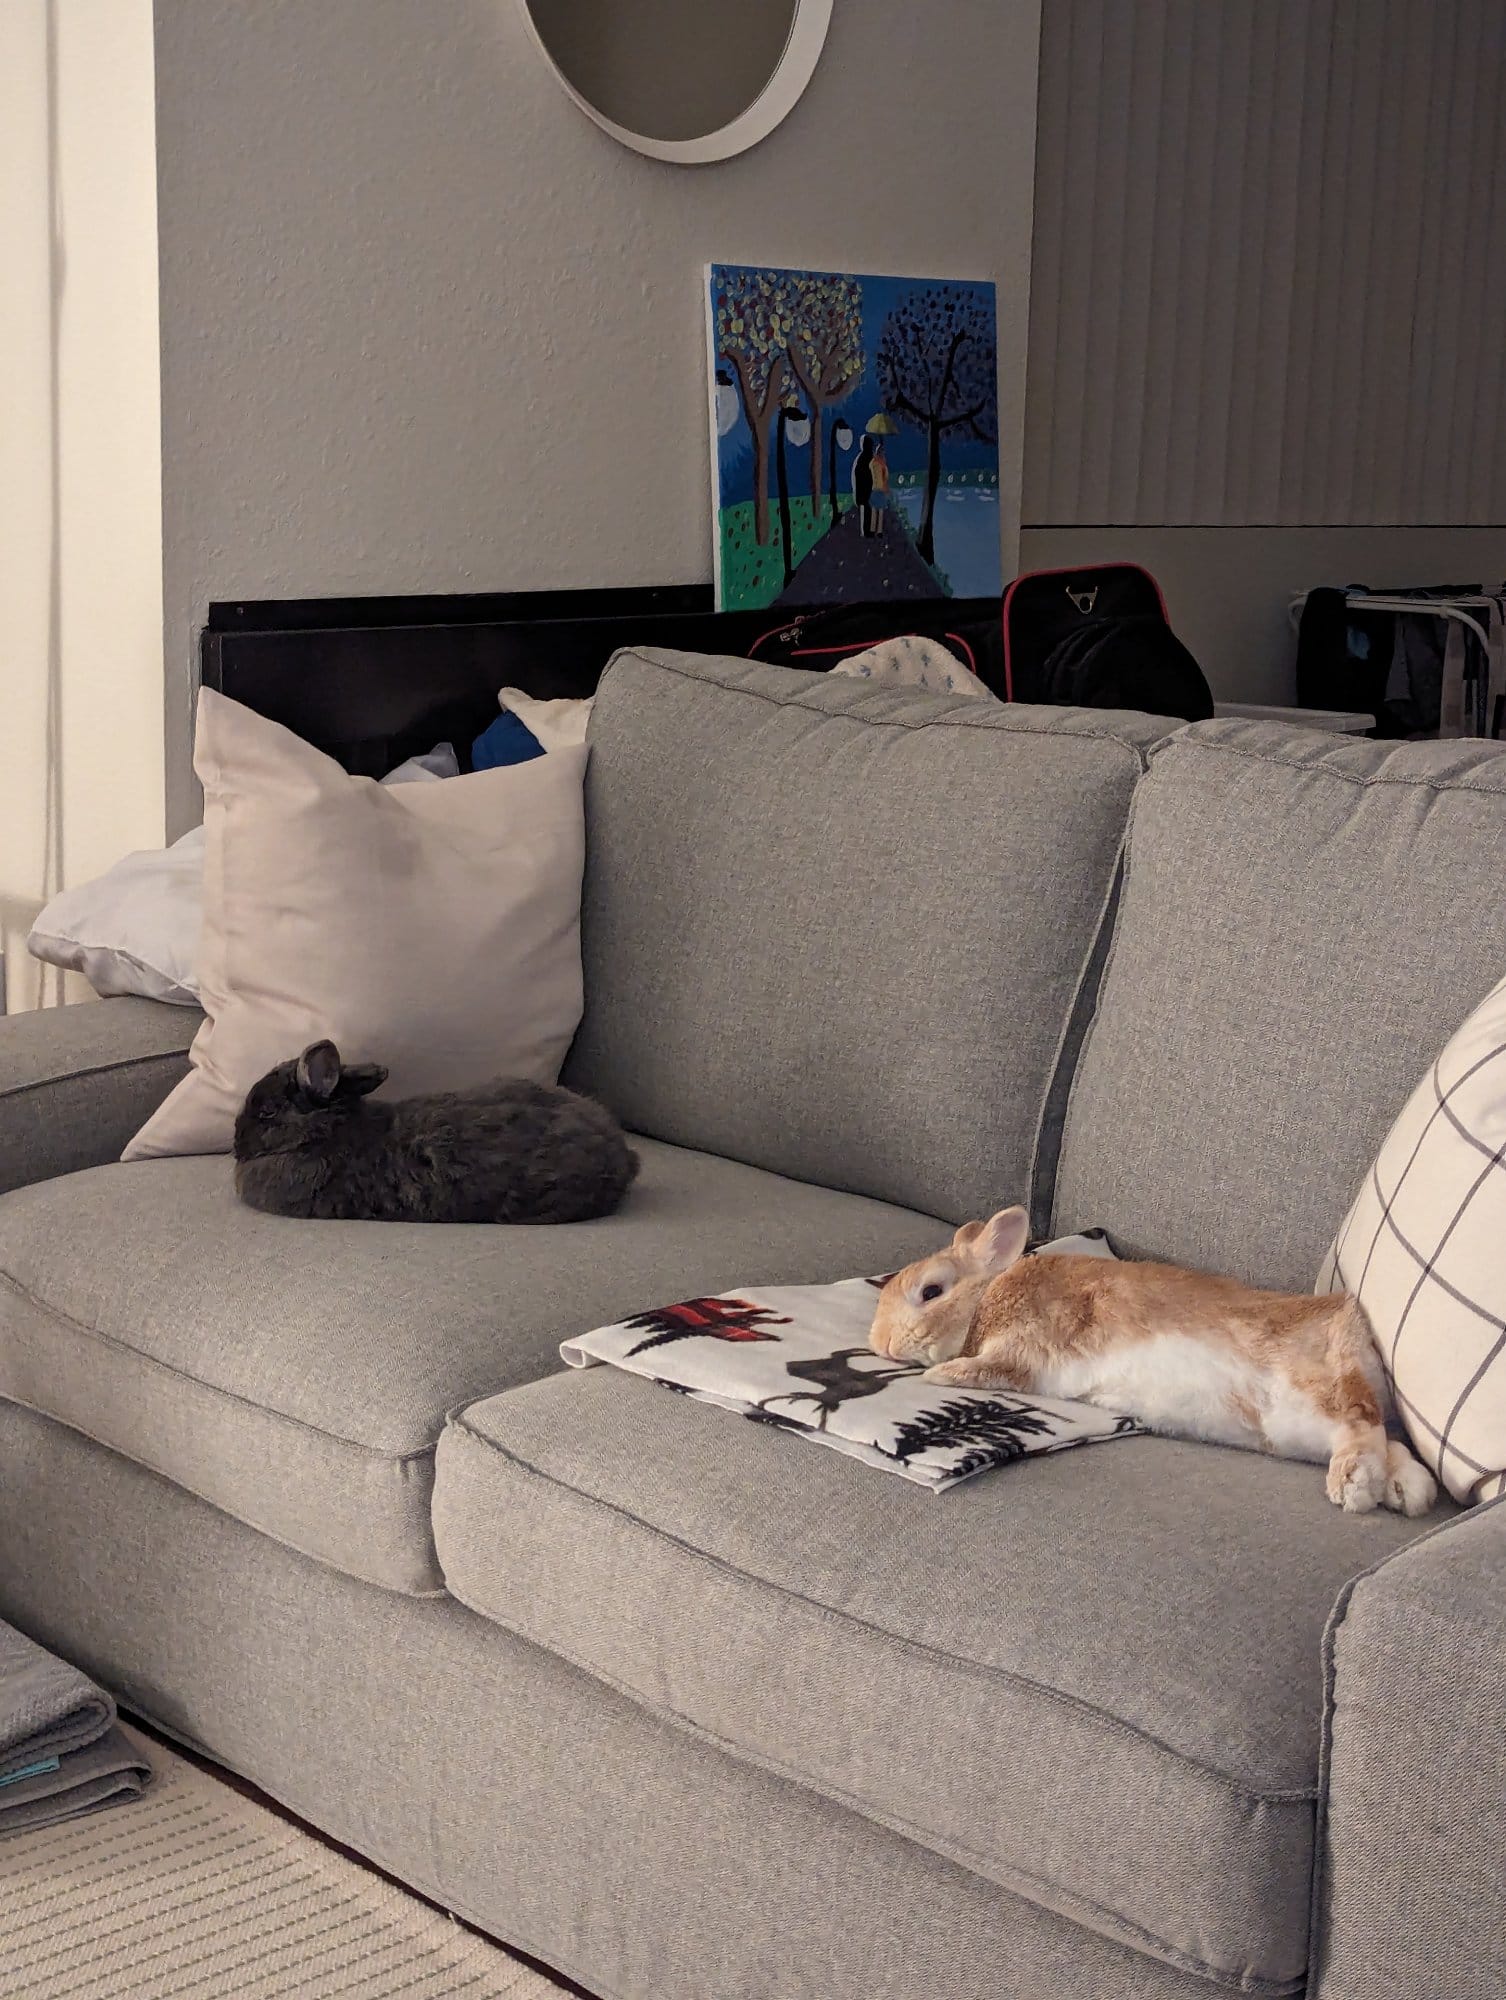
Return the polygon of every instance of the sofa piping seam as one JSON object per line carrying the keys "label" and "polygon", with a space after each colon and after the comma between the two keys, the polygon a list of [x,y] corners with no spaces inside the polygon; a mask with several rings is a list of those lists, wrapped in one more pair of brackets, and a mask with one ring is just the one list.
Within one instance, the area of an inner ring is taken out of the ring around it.
{"label": "sofa piping seam", "polygon": [[[841,714],[808,701],[793,690],[786,698],[724,680],[712,679],[652,658],[632,647],[623,647],[614,655],[610,667],[625,658],[653,671],[749,698],[778,709],[798,708],[828,720],[851,721],[869,727],[898,729],[914,733],[930,729],[971,728],[962,715],[915,721]],[[1044,705],[999,703],[1000,721],[1005,725],[998,733],[1021,738],[1049,737],[1056,741],[1107,743],[1127,753],[1137,773],[1146,770],[1149,754],[1157,745],[1139,746],[1106,729],[1090,728],[1079,730],[1023,729],[1012,726],[1009,708]],[[773,663],[735,660],[739,666],[767,668]],[[890,691],[869,686],[864,693]],[[983,705],[974,703],[973,712],[981,712]],[[1168,742],[1175,730],[1159,740]],[[1074,708],[1075,715],[1091,712]]]}
{"label": "sofa piping seam", "polygon": [[[927,1851],[966,1867],[972,1873],[1009,1890],[1011,1881],[1027,1883],[1101,1917],[1121,1931],[1142,1939],[1150,1949],[1145,1953],[1239,1991],[1282,1996],[1300,1992],[1302,1974],[1293,1974],[1277,1980],[1217,1968],[1190,1956],[1125,1914],[1012,1863],[982,1855],[951,1835],[926,1830],[891,1810],[860,1800],[829,1781],[794,1771],[766,1753],[739,1745],[670,1706],[647,1700],[604,1668],[586,1663],[577,1653],[534,1638],[502,1616],[456,1598],[477,1614],[606,1685],[634,1706],[667,1721],[736,1762],[750,1763],[786,1782],[832,1800],[864,1820],[883,1825]],[[1025,1903],[1063,1913],[1021,1889],[1011,1890]]]}
{"label": "sofa piping seam", "polygon": [[[1132,792],[1100,906],[1048,1070],[1035,1121],[1034,1136],[1027,1173],[1028,1209],[1032,1229],[1052,1230],[1056,1207],[1056,1192],[1076,1077],[1085,1055],[1112,956],[1118,913],[1125,883],[1129,816],[1138,782]],[[1042,1215],[1037,1212],[1042,1147],[1053,1102],[1060,1102],[1061,1118],[1052,1168],[1049,1206]],[[1057,1094],[1072,1035],[1082,1025],[1064,1095]],[[1088,989],[1101,943],[1104,952],[1096,981]]]}
{"label": "sofa piping seam", "polygon": [[[1129,807],[1121,856],[1121,894],[1092,1012],[1079,1049],[1077,1062],[1064,1105],[1056,1182],[1053,1187],[1049,1227],[1054,1234],[1060,1220],[1061,1164],[1068,1154],[1070,1132],[1079,1086],[1088,1068],[1125,927],[1125,917],[1133,886],[1135,826],[1142,787],[1137,785]],[[1437,794],[1463,792],[1481,796],[1506,796],[1506,787],[1472,785],[1454,781],[1350,773],[1326,764],[1306,764],[1299,759],[1248,749],[1239,745],[1205,740],[1184,728],[1149,748],[1146,754],[1146,777],[1154,779],[1156,762],[1179,747],[1236,758],[1253,765],[1267,764],[1339,778],[1365,787],[1393,785],[1429,790]]]}
{"label": "sofa piping seam", "polygon": [[802,1605],[833,1624],[853,1626],[899,1648],[945,1663],[967,1674],[1021,1688],[1061,1706],[1085,1712],[1117,1733],[1135,1739],[1180,1765],[1208,1779],[1234,1797],[1258,1805],[1285,1807],[1313,1804],[1317,1787],[1254,1789],[1182,1752],[1135,1724],[1110,1714],[1085,1698],[1054,1689],[1010,1670],[967,1659],[843,1612],[700,1549],[613,1502],[594,1496],[528,1462],[473,1427],[463,1417],[452,1419],[447,1428],[469,1438],[523,1472],[621,1518],[700,1563]]}
{"label": "sofa piping seam", "polygon": [[1073,1116],[1081,1083],[1088,1069],[1120,947],[1131,886],[1135,822],[1143,785],[1137,785],[1127,816],[1118,861],[1115,882],[1117,896],[1112,909],[1108,941],[1093,1000],[1092,1011],[1086,1023],[1062,1109],[1062,1120],[1048,1229],[1054,1235],[1061,1212],[1060,1203],[1063,1164],[1068,1154]]}
{"label": "sofa piping seam", "polygon": [[78,1320],[31,1291],[12,1273],[0,1268],[0,1283],[39,1314],[87,1339],[98,1340],[110,1348],[210,1396],[220,1397],[252,1410],[276,1424],[286,1425],[387,1464],[402,1465],[433,1456],[439,1435],[427,1445],[402,1452],[389,1451],[331,1431],[292,1414],[271,1408],[244,1393],[216,1386],[170,1362],[147,1353],[113,1333]]}
{"label": "sofa piping seam", "polygon": [[[353,1571],[334,1558],[292,1541],[283,1533],[230,1508],[187,1482],[103,1439],[72,1420],[45,1409],[7,1389],[0,1389],[0,1405],[23,1410],[43,1423],[57,1427],[199,1502],[224,1518],[234,1521],[288,1552],[316,1564],[332,1573],[399,1598],[432,1601],[451,1596],[444,1582],[418,1590],[383,1581],[367,1573]],[[434,1571],[440,1568],[432,1534],[432,1516],[426,1513],[429,1534],[428,1551]]]}
{"label": "sofa piping seam", "polygon": [[162,1062],[186,1062],[188,1058],[188,1045],[183,1048],[113,1060],[85,1068],[74,1069],[51,1076],[31,1079],[20,1083],[0,1087],[0,1103],[76,1082],[99,1078]]}
{"label": "sofa piping seam", "polygon": [[1490,797],[1506,797],[1506,785],[1475,783],[1464,777],[1445,779],[1371,773],[1354,773],[1324,762],[1308,763],[1291,756],[1253,750],[1240,745],[1190,736],[1180,730],[1149,749],[1149,762],[1153,767],[1155,761],[1175,748],[1190,748],[1195,751],[1232,757],[1254,764],[1268,764],[1342,780],[1359,788],[1397,786],[1443,793],[1470,793]]}
{"label": "sofa piping seam", "polygon": [[[367,1859],[421,1894],[428,1894],[431,1900],[453,1909],[486,1936],[506,1945],[509,1941],[518,1949],[528,1952],[546,1965],[551,1965],[573,1978],[577,1976],[555,1950],[543,1950],[520,1934],[512,1934],[510,1940],[493,1931],[485,1920],[467,1910],[439,1885],[431,1885],[427,1891],[421,1887],[415,1872],[402,1869],[368,1854]],[[1155,1949],[1142,1955],[1155,1957],[1165,1962],[1173,1962],[1180,1957],[1182,1967],[1197,1972],[1225,1989],[1246,1992],[1252,1991],[1278,1997],[1296,1994],[1300,1989],[1292,1979],[1277,1982],[1266,1980],[1257,1975],[1253,1985],[1241,1981],[1236,1983],[1234,1975],[1219,1973],[1195,1960],[1181,1955],[1150,1932],[1141,1932]],[[298,1809],[278,1793],[272,1791],[238,1764],[227,1759],[194,1737],[160,1720],[144,1703],[128,1696],[125,1701],[127,1711],[143,1718],[162,1734],[193,1749],[220,1768],[231,1770],[280,1801],[288,1810],[296,1813]],[[556,1655],[568,1665],[611,1688],[638,1711],[658,1715],[695,1739],[702,1740],[734,1762],[748,1762],[738,1752],[692,1721],[678,1717],[673,1711],[654,1709],[614,1682],[610,1677],[580,1666],[563,1655]],[[1098,1910],[1106,1917],[1128,1930],[1138,1929],[1132,1922],[1086,1898],[1081,1898],[1082,1907]],[[871,1813],[848,1802],[836,1791],[830,1794],[843,1808],[866,1822],[875,1823]],[[1074,1920],[1048,1905],[1043,1905],[1018,1892],[1013,1892],[1033,1910],[1046,1909],[1048,1913],[1071,1924]],[[797,1789],[812,1789],[771,1766],[763,1767],[782,1782],[794,1784]],[[912,1842],[932,1854],[940,1854],[942,1859],[955,1861],[954,1857],[943,1854],[929,1841],[922,1838]],[[1040,1880],[1046,1888],[1055,1888],[1041,1878],[1034,1878],[1020,1870],[1020,1880]],[[889,1830],[899,1832],[905,1839],[901,1824],[897,1823]],[[316,1820],[309,1823],[322,1832]],[[992,1877],[979,1876],[980,1880],[993,1881]],[[977,1876],[978,1870],[969,1868],[968,1872]],[[593,1974],[592,1990],[598,1990]],[[1070,1892],[1053,1891],[1066,1897]],[[523,1644],[532,1644],[525,1636]]]}
{"label": "sofa piping seam", "polygon": [[[1042,1878],[1031,1877],[1026,1871],[1018,1871],[1020,1881],[1037,1881],[1065,1899],[1079,1900],[1083,1907],[1097,1911],[1117,1925],[1144,1936],[1154,1950],[1142,1953],[1194,1972],[1227,1990],[1265,1994],[1276,2000],[1298,1993],[1297,1974],[1288,1980],[1272,1981],[1254,1974],[1253,1983],[1216,1970],[1180,1953],[1150,1932],[1142,1929],[1117,1913],[1086,1898],[1072,1898],[1071,1892],[1060,1891]],[[528,1952],[542,1963],[575,1978],[581,1973],[577,1983],[585,1984],[584,1969],[571,1967],[554,1949],[544,1949],[518,1932],[505,1936],[491,1929],[488,1921],[469,1911],[438,1883],[422,1886],[415,1871],[400,1868],[370,1853],[365,1858],[431,1901],[453,1910],[485,1936],[506,1948],[509,1943],[516,1949]],[[265,1786],[246,1769],[215,1751],[195,1737],[162,1721],[143,1703],[129,1696],[124,1700],[127,1711],[144,1719],[161,1734],[194,1750],[219,1768],[230,1770],[275,1798],[288,1810],[303,1817],[287,1798]],[[608,1686],[636,1710],[659,1716],[695,1739],[703,1741],[736,1763],[749,1761],[735,1749],[699,1725],[671,1710],[661,1710],[650,1706],[606,1675],[584,1667],[562,1655],[555,1655],[577,1671]],[[834,1788],[829,1794],[818,1792],[818,1796],[830,1796],[846,1810],[865,1822],[876,1823],[871,1812],[854,1803]],[[1071,1924],[1074,1920],[1051,1906],[1037,1903],[1032,1897],[1011,1890],[1033,1910],[1042,1910]],[[796,1789],[814,1789],[770,1765],[762,1767],[782,1782],[795,1785]],[[945,1860],[954,1860],[922,1836],[912,1842]],[[896,1821],[890,1829],[907,1839],[902,1822]],[[593,1990],[601,1990],[594,1974],[591,1981]],[[522,1635],[514,1633],[530,1646],[534,1643]],[[318,1822],[310,1820],[310,1824],[323,1833]],[[977,1876],[978,1870],[969,1867],[968,1872]],[[992,1877],[979,1876],[980,1880],[993,1881]]]}
{"label": "sofa piping seam", "polygon": [[1310,1990],[1315,1991],[1319,1973],[1318,1958],[1323,1941],[1322,1908],[1327,1873],[1324,1860],[1332,1771],[1332,1734],[1339,1677],[1337,1656],[1339,1639],[1355,1596],[1360,1587],[1393,1564],[1444,1534],[1505,1504],[1506,1494],[1475,1508],[1462,1510],[1420,1536],[1387,1553],[1346,1582],[1338,1594],[1326,1625],[1322,1643],[1323,1689],[1311,1896],[1310,1901],[1308,1977]]}

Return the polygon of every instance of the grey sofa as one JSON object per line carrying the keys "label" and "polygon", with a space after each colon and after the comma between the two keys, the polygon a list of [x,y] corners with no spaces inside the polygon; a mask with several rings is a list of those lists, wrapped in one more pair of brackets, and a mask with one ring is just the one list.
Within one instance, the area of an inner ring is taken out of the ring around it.
{"label": "grey sofa", "polygon": [[82,1663],[136,1709],[435,1899],[613,2000],[1195,2000],[1222,1991],[1354,2000],[1468,2000],[1505,1991],[1506,1513],[1341,1516],[1315,1468],[1147,1437],[1022,1463],[942,1497],[607,1371],[562,1372],[555,1349],[566,1334],[694,1291],[876,1271],[933,1246],[955,1220],[1025,1197],[1041,1230],[1106,1224],[1126,1246],[1306,1289],[1376,1146],[1428,1060],[1506,964],[1506,755],[1483,747],[1357,744],[1269,726],[977,706],[741,664],[628,653],[608,671],[593,722],[585,928],[588,1008],[566,1076],[610,1101],[642,1139],[643,1178],[618,1217],[562,1231],[285,1223],[238,1208],[225,1159],[108,1164],[181,1071],[193,1017],[127,1000],[6,1022],[0,1047],[0,1615]]}

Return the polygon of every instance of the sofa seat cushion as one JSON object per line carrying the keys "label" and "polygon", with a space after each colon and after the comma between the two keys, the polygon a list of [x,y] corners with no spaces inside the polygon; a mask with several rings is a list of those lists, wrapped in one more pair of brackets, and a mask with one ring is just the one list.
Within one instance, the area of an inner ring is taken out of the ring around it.
{"label": "sofa seat cushion", "polygon": [[1435,1522],[1340,1514],[1327,1503],[1317,1468],[1143,1436],[1100,1450],[1027,1459],[939,1498],[776,1430],[742,1423],[606,1369],[531,1384],[455,1415],[440,1440],[434,1510],[437,1549],[451,1592],[481,1614],[552,1650],[718,1744],[856,1808],[1013,1891],[1131,1945],[1244,1992],[1299,1992],[1304,1978],[1323,1688],[1319,1653],[1326,1617],[1345,1581]]}
{"label": "sofa seat cushion", "polygon": [[943,1227],[926,1217],[664,1145],[641,1143],[642,1175],[616,1217],[567,1227],[441,1226],[280,1220],[250,1211],[235,1198],[228,1159],[199,1157],[100,1168],[19,1190],[0,1200],[0,1394],[68,1424],[290,1546],[373,1583],[416,1594],[441,1588],[429,1520],[434,1444],[449,1409],[558,1369],[561,1338],[689,1292],[722,1290],[755,1276],[803,1283],[885,1268],[935,1246]]}

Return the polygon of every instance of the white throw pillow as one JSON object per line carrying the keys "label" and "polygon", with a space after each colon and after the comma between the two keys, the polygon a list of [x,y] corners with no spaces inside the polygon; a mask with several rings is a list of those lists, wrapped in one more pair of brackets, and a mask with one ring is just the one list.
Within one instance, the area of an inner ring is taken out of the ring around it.
{"label": "white throw pillow", "polygon": [[1398,1407],[1416,1452],[1458,1501],[1484,1500],[1506,1492],[1506,1084],[1506,981],[1501,981],[1453,1036],[1394,1124],[1329,1254],[1317,1290],[1350,1289],[1365,1306],[1394,1387]]}
{"label": "white throw pillow", "polygon": [[206,1019],[191,1049],[191,1071],[126,1148],[125,1159],[229,1150],[236,1111],[256,1078],[318,1038],[332,1037],[348,1060],[385,1063],[392,1095],[473,1085],[499,1073],[553,1082],[582,1012],[579,907],[584,851],[583,748],[438,784],[388,787],[348,775],[337,763],[280,726],[207,689],[200,696],[195,766],[205,790],[204,924],[199,970]]}
{"label": "white throw pillow", "polygon": [[82,974],[101,997],[135,994],[186,1006],[197,1006],[197,956],[202,915],[203,827],[196,827],[167,848],[130,853],[99,877],[60,892],[40,913],[26,943],[36,959]]}
{"label": "white throw pillow", "polygon": [[[198,1006],[198,955],[202,916],[204,829],[199,825],[164,850],[132,852],[99,877],[59,893],[39,915],[26,944],[37,959],[82,974],[100,996],[138,995],[175,1004]],[[385,786],[455,777],[459,767],[452,745],[442,744],[422,756],[409,759],[381,780]]]}
{"label": "white throw pillow", "polygon": [[861,678],[883,685],[914,687],[935,693],[947,693],[993,702],[999,698],[942,643],[918,634],[895,636],[842,660],[830,670],[835,674]]}
{"label": "white throw pillow", "polygon": [[532,734],[545,752],[584,744],[594,698],[539,699],[514,688],[505,687],[499,691],[499,704],[502,710],[516,716]]}

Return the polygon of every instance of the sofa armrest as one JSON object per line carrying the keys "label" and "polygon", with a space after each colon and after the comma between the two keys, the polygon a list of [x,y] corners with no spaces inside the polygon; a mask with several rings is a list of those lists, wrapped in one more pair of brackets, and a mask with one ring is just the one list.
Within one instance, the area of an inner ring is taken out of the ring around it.
{"label": "sofa armrest", "polygon": [[1506,1820],[1506,1499],[1456,1517],[1355,1580],[1335,1610],[1325,1645],[1328,1694],[1324,1746],[1326,1813],[1320,1835],[1314,1930],[1314,2000],[1479,2000],[1506,1993],[1506,1887],[1501,1836]]}
{"label": "sofa armrest", "polygon": [[136,998],[118,998],[7,1016],[0,1020],[0,1192],[117,1159],[126,1143],[187,1070],[186,1050],[204,1017],[197,1010]]}

